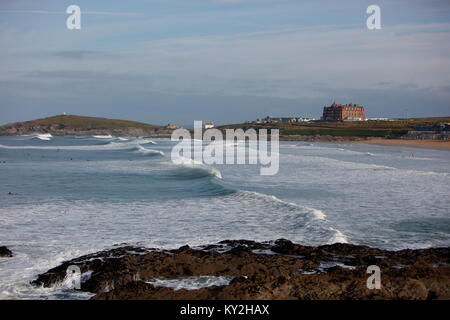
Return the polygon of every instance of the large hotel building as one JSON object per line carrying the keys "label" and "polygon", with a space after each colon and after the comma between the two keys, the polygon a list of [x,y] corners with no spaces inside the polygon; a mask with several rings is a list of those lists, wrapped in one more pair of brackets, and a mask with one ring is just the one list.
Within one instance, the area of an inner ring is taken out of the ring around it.
{"label": "large hotel building", "polygon": [[330,106],[325,106],[323,110],[323,115],[322,120],[327,121],[357,121],[366,120],[364,108],[362,105],[354,104],[350,104],[342,105],[334,103]]}

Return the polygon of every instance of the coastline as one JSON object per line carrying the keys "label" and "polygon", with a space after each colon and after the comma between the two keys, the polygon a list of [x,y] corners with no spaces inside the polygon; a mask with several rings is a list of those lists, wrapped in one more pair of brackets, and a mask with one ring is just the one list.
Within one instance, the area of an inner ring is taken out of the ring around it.
{"label": "coastline", "polygon": [[450,140],[416,140],[394,139],[372,138],[370,139],[358,141],[353,141],[355,142],[369,144],[384,146],[399,147],[406,147],[415,148],[430,149],[437,150],[450,151]]}
{"label": "coastline", "polygon": [[360,137],[342,136],[320,135],[280,135],[279,138],[280,141],[292,141],[315,142],[360,142],[368,140],[370,138]]}
{"label": "coastline", "polygon": [[369,137],[365,138],[359,137],[327,136],[313,136],[291,135],[286,136],[280,136],[280,141],[291,141],[314,142],[344,143],[360,143],[384,146],[397,147],[405,147],[427,149],[450,151],[450,140],[418,140],[396,139],[391,139],[375,137]]}

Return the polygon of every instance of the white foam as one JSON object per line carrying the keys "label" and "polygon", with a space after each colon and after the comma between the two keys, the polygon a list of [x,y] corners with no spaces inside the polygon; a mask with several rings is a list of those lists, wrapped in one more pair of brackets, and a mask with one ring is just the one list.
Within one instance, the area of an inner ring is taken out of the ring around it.
{"label": "white foam", "polygon": [[92,137],[99,139],[111,139],[114,138],[110,135],[95,135]]}
{"label": "white foam", "polygon": [[91,151],[100,150],[123,150],[135,148],[137,145],[135,142],[123,143],[110,142],[106,144],[94,145],[70,146],[14,146],[0,145],[0,148],[5,149],[26,149],[47,150],[93,150]]}
{"label": "white foam", "polygon": [[42,137],[46,137],[49,138],[54,137],[49,133],[45,133],[41,134],[36,134]]}
{"label": "white foam", "polygon": [[328,244],[341,243],[348,243],[348,240],[346,236],[340,231],[334,228],[330,228],[334,233],[334,234],[330,239],[328,242]]}
{"label": "white foam", "polygon": [[75,286],[77,282],[83,283],[87,281],[91,278],[93,272],[94,271],[90,270],[86,272],[85,272],[80,275],[75,273],[67,273],[63,281],[54,284],[53,287],[59,289],[57,288],[64,289],[76,289]]}
{"label": "white foam", "polygon": [[164,152],[157,150],[145,148],[140,145],[138,145],[135,150],[136,153],[139,153],[144,155],[148,155],[155,154],[164,155]]}
{"label": "white foam", "polygon": [[189,290],[197,290],[203,288],[214,286],[223,286],[228,285],[232,279],[231,277],[217,276],[199,276],[197,277],[193,277],[174,279],[154,279],[146,282],[153,285],[157,287],[167,287],[176,290],[184,289]]}
{"label": "white foam", "polygon": [[152,144],[156,145],[157,143],[154,141],[149,139],[145,139],[139,138],[135,140],[136,143],[143,144]]}
{"label": "white foam", "polygon": [[313,215],[315,219],[320,220],[326,220],[326,216],[324,212],[318,209],[310,208],[311,211],[312,209],[312,215]]}
{"label": "white foam", "polygon": [[252,191],[240,191],[243,193],[250,194],[255,196],[261,198],[269,199],[275,202],[297,209],[301,212],[307,213],[309,215],[314,219],[317,220],[326,220],[326,216],[324,212],[318,209],[309,207],[286,201],[280,199],[275,196]]}
{"label": "white foam", "polygon": [[44,133],[46,134],[37,134],[33,137],[44,141],[50,141],[52,137],[52,135],[48,133]]}
{"label": "white foam", "polygon": [[357,268],[354,266],[347,265],[343,263],[339,262],[321,262],[318,268],[317,269],[322,272],[325,271],[330,268],[336,267],[340,267],[344,269],[351,270],[353,270]]}

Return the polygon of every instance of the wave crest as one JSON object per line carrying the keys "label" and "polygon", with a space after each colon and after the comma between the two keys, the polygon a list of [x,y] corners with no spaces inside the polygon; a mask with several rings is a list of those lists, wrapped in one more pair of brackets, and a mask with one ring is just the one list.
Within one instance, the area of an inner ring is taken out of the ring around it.
{"label": "wave crest", "polygon": [[220,171],[219,170],[207,165],[202,162],[198,161],[188,158],[180,156],[179,156],[172,159],[173,163],[182,167],[193,169],[197,170],[201,172],[202,171],[208,173],[208,174],[216,177],[217,178],[222,179],[222,175]]}
{"label": "wave crest", "polygon": [[135,152],[143,155],[152,156],[160,155],[163,156],[164,154],[164,152],[157,150],[145,148],[140,145],[133,147],[130,149]]}

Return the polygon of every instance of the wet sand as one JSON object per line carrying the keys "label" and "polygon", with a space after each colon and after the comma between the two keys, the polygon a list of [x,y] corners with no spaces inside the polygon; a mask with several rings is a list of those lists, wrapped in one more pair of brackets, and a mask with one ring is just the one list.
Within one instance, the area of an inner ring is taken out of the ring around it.
{"label": "wet sand", "polygon": [[421,148],[439,150],[443,150],[450,151],[450,140],[445,141],[431,140],[413,140],[393,139],[373,138],[368,140],[358,141],[358,143],[362,143],[378,145],[385,146],[402,147]]}

